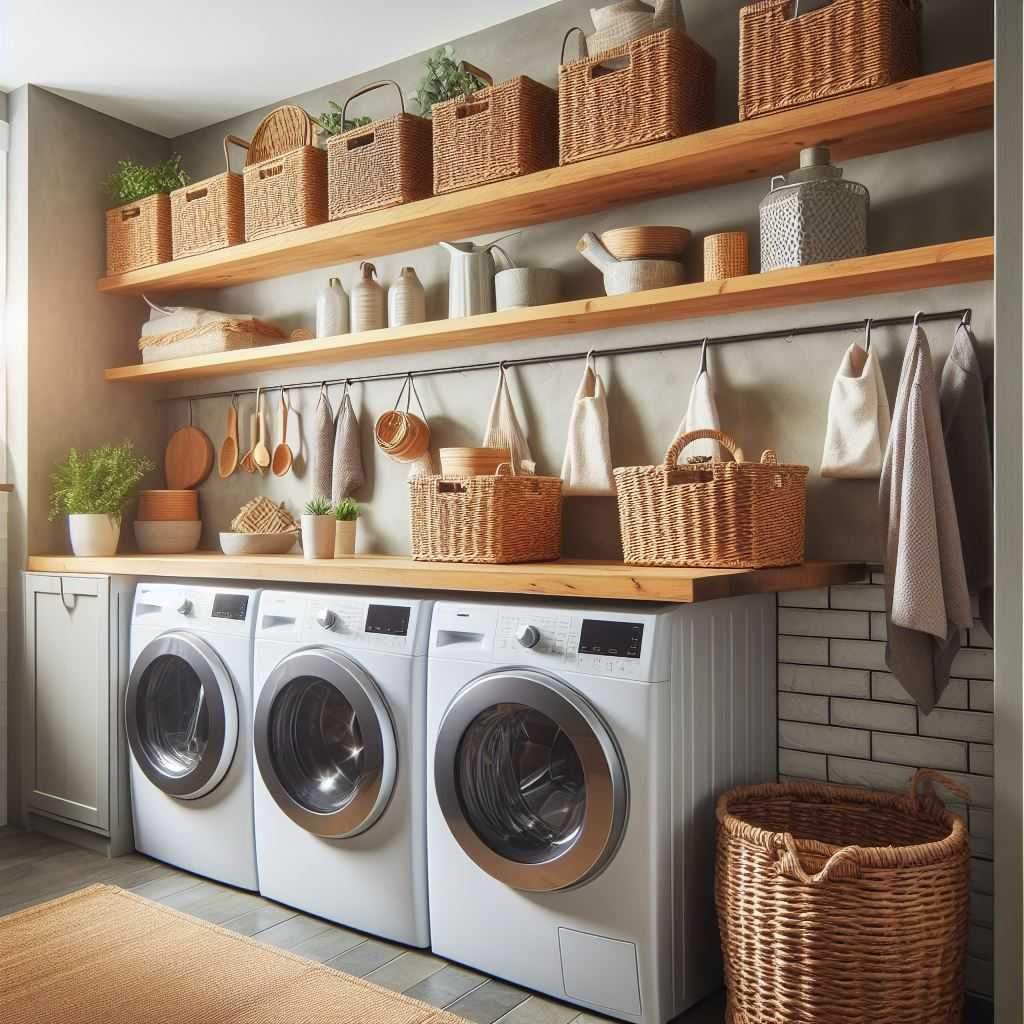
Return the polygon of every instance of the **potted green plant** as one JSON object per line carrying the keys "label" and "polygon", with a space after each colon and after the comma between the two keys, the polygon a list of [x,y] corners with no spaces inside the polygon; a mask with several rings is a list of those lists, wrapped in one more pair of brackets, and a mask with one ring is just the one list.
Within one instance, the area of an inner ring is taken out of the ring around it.
{"label": "potted green plant", "polygon": [[423,117],[431,117],[433,105],[462,96],[468,96],[486,86],[485,82],[474,73],[464,68],[456,57],[452,45],[447,45],[426,57],[424,75],[415,91],[409,98]]}
{"label": "potted green plant", "polygon": [[335,521],[330,501],[322,497],[317,497],[307,503],[301,516],[301,530],[303,554],[306,559],[331,559],[334,554],[335,532]]}
{"label": "potted green plant", "polygon": [[372,123],[372,118],[368,116],[361,116],[353,118],[343,118],[343,107],[333,100],[328,100],[330,110],[313,119],[325,137],[331,137]]}
{"label": "potted green plant", "polygon": [[360,511],[359,505],[352,498],[344,498],[334,508],[335,525],[334,558],[354,555],[355,551],[357,528]]}
{"label": "potted green plant", "polygon": [[108,557],[116,553],[123,512],[135,487],[154,466],[152,461],[135,453],[131,441],[117,446],[105,444],[85,452],[71,449],[66,460],[56,468],[51,478],[50,522],[63,515],[68,516],[71,544],[74,555],[82,557]]}

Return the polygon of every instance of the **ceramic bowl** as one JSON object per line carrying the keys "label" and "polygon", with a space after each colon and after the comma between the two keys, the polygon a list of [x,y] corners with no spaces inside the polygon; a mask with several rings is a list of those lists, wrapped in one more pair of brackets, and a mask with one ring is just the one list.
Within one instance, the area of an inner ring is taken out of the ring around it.
{"label": "ceramic bowl", "polygon": [[288,553],[295,545],[297,534],[293,532],[285,533],[261,533],[250,534],[227,532],[220,532],[220,541],[224,555],[271,555]]}
{"label": "ceramic bowl", "polygon": [[149,554],[180,554],[194,551],[199,543],[202,530],[202,522],[197,520],[173,521],[146,521],[136,520],[134,527],[135,537],[141,552]]}
{"label": "ceramic bowl", "polygon": [[610,295],[630,293],[682,284],[685,280],[685,271],[681,263],[669,260],[642,259],[622,261],[607,268],[604,272],[604,282],[606,293]]}

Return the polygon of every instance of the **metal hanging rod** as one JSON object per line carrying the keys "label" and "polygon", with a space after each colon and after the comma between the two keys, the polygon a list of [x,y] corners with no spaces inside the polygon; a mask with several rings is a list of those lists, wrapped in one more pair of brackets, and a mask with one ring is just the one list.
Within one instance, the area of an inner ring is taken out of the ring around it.
{"label": "metal hanging rod", "polygon": [[883,318],[862,318],[857,320],[773,330],[762,332],[654,343],[643,345],[551,354],[468,364],[364,375],[339,377],[187,395],[164,397],[159,402],[200,401],[282,390],[297,390],[376,381],[402,380],[411,377],[418,378],[506,368],[540,365],[582,360],[589,354],[594,357],[611,357],[672,351],[698,347],[706,342],[713,346],[755,341],[797,338],[811,335],[848,332],[862,328],[870,322],[871,327],[908,326],[916,322],[936,322],[958,320],[969,326],[971,321],[972,308],[961,308],[933,313]]}

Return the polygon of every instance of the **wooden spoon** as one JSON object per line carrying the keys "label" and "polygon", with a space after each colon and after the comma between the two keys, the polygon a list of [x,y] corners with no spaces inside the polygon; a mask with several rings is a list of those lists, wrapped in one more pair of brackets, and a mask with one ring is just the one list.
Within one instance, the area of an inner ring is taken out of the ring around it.
{"label": "wooden spoon", "polygon": [[223,479],[230,477],[235,471],[238,465],[239,453],[237,396],[232,396],[227,418],[227,434],[221,446],[218,462],[218,475]]}
{"label": "wooden spoon", "polygon": [[270,466],[271,460],[270,452],[265,442],[266,432],[265,418],[263,409],[262,394],[258,391],[257,400],[258,432],[256,445],[253,451],[253,461],[262,473]]}
{"label": "wooden spoon", "polygon": [[249,419],[249,447],[245,454],[241,460],[241,466],[247,473],[251,474],[256,472],[257,468],[253,459],[253,453],[255,449],[257,429],[257,416],[255,408]]}
{"label": "wooden spoon", "polygon": [[275,476],[281,477],[287,474],[292,467],[293,459],[293,453],[287,443],[287,431],[289,404],[287,400],[287,389],[282,389],[278,411],[279,435],[280,439],[273,453],[271,467]]}

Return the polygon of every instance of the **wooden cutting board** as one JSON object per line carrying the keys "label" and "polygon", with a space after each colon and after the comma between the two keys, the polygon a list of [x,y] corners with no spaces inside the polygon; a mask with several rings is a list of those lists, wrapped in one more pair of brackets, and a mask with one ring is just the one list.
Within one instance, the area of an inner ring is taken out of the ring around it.
{"label": "wooden cutting board", "polygon": [[199,428],[190,425],[180,429],[172,435],[165,452],[165,474],[168,489],[183,490],[198,486],[208,477],[212,469],[214,457],[214,446],[207,434]]}

